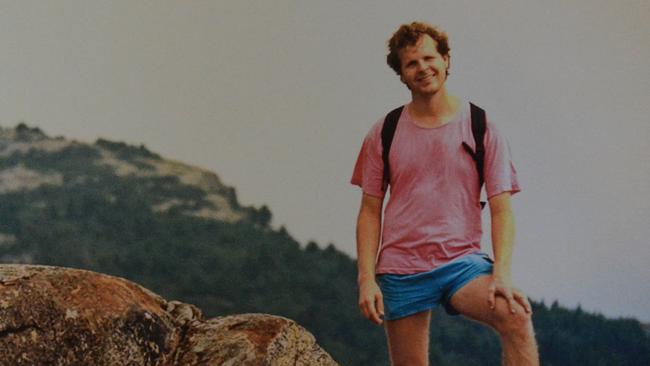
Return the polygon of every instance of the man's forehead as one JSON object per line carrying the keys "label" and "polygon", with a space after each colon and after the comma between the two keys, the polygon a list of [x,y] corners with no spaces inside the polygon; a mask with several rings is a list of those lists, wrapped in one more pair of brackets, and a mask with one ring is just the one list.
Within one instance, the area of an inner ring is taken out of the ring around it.
{"label": "man's forehead", "polygon": [[404,48],[399,51],[399,55],[404,55],[416,52],[421,49],[427,51],[437,51],[437,43],[432,37],[427,34],[424,34],[417,40],[415,44],[411,45],[408,45]]}

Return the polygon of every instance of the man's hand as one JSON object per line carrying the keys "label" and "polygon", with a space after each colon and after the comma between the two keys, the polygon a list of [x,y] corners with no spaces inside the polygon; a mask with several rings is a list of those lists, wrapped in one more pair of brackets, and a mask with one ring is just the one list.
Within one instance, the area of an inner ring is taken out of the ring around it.
{"label": "man's hand", "polygon": [[500,296],[506,299],[511,313],[513,314],[516,312],[515,307],[515,301],[521,305],[527,313],[531,313],[532,309],[527,297],[518,290],[513,287],[511,281],[494,276],[492,276],[492,280],[488,288],[488,303],[491,309],[494,310],[496,302],[496,297]]}
{"label": "man's hand", "polygon": [[361,311],[365,318],[372,321],[378,325],[382,325],[384,313],[383,302],[383,297],[379,287],[374,279],[371,279],[360,282],[359,287],[359,306]]}

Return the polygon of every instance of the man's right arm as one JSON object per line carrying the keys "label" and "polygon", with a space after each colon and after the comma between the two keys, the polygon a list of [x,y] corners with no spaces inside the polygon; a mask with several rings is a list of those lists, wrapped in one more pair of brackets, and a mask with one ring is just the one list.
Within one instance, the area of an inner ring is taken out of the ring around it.
{"label": "man's right arm", "polygon": [[383,304],[383,297],[375,279],[376,256],[378,251],[380,238],[383,198],[374,197],[364,193],[362,197],[361,205],[358,217],[356,234],[357,240],[358,274],[359,296],[359,306],[361,311],[365,317],[379,325],[382,323],[384,313]]}

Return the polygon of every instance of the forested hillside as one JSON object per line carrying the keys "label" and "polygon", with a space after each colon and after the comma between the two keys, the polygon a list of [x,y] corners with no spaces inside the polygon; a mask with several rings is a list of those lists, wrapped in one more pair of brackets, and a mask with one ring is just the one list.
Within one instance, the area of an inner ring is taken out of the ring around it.
{"label": "forested hillside", "polygon": [[[357,310],[355,261],[330,244],[298,243],[282,228],[271,228],[271,211],[266,207],[245,207],[239,204],[234,189],[223,185],[216,174],[165,159],[141,146],[137,147],[104,140],[89,144],[49,137],[39,130],[21,124],[15,128],[0,130],[0,261],[45,264],[88,269],[123,277],[141,284],[169,299],[176,299],[199,306],[208,317],[237,313],[262,312],[290,317],[313,332],[319,344],[343,365],[386,365],[387,356],[383,331],[362,318]],[[567,309],[556,304],[534,303],[534,319],[544,365],[650,365],[650,339],[640,323],[633,319],[609,319],[577,309]],[[435,312],[432,319],[431,360],[434,365],[498,365],[500,352],[496,336],[490,331],[468,321]]]}

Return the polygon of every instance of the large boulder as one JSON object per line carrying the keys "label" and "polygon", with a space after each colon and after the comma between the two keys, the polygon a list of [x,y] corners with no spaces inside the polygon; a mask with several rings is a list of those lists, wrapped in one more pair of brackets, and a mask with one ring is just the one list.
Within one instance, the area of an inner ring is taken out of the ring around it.
{"label": "large boulder", "polygon": [[178,348],[180,357],[176,360],[178,365],[303,365],[335,365],[331,357],[316,344],[312,335],[294,322],[286,318],[261,314],[242,314],[233,316],[219,317],[196,324],[189,329],[184,341]]}
{"label": "large boulder", "polygon": [[120,278],[83,270],[46,266],[0,264],[0,365],[161,365],[337,365],[328,354],[319,347],[310,333],[289,319],[263,314],[247,314],[215,318],[205,321],[199,309],[192,305],[167,300],[136,284]]}

